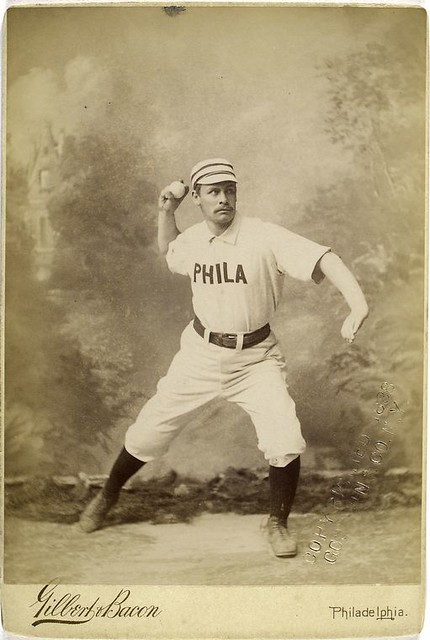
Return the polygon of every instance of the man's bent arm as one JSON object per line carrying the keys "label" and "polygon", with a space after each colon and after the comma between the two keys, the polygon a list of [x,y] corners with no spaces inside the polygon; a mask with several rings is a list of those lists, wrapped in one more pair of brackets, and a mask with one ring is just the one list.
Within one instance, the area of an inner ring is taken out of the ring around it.
{"label": "man's bent arm", "polygon": [[158,244],[160,253],[164,255],[167,253],[169,245],[180,233],[176,225],[174,214],[160,210],[158,214]]}
{"label": "man's bent arm", "polygon": [[160,253],[164,255],[167,253],[170,242],[176,239],[180,232],[176,224],[174,213],[188,192],[188,188],[187,186],[183,197],[178,199],[174,197],[167,187],[161,192],[158,202],[158,244]]}
{"label": "man's bent arm", "polygon": [[350,307],[351,312],[345,320],[341,330],[342,337],[351,342],[352,342],[356,333],[361,326],[368,315],[369,311],[365,297],[355,277],[336,254],[329,252],[322,257],[319,265],[321,270],[324,274],[341,293]]}

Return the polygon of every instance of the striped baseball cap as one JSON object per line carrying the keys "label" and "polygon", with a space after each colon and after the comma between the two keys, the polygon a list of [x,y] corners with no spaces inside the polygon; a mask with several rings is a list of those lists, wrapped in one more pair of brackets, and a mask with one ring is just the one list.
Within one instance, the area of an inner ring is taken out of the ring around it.
{"label": "striped baseball cap", "polygon": [[233,165],[227,160],[220,158],[215,158],[202,161],[198,163],[192,168],[190,180],[192,190],[198,184],[214,184],[219,182],[230,181],[238,183],[234,170]]}

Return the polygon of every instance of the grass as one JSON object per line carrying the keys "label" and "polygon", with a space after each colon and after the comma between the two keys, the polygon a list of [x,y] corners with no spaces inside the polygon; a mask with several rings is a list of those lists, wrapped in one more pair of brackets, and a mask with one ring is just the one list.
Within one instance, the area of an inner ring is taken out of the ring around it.
{"label": "grass", "polygon": [[[141,483],[132,490],[122,491],[120,500],[110,516],[110,521],[126,523],[148,521],[155,524],[181,522],[188,522],[201,513],[222,513],[255,514],[267,512],[269,501],[268,479],[264,473],[258,474],[246,469],[231,469],[207,482],[180,477],[173,472],[160,479],[152,479]],[[49,477],[36,477],[19,484],[5,487],[5,515],[39,521],[62,523],[74,523],[87,502],[100,490],[96,487],[90,487],[85,490],[79,484],[74,486],[59,486]],[[357,510],[385,509],[400,506],[418,506],[421,502],[421,476],[416,473],[406,472],[401,474],[372,477],[366,481],[368,488],[365,496],[357,494],[359,498],[355,504]],[[302,474],[294,506],[295,513],[317,512],[328,508],[331,496],[336,496],[342,509],[349,510],[350,500],[355,484],[345,488],[345,482],[341,483],[343,488],[340,495],[337,485],[340,476],[329,477],[316,473]]]}

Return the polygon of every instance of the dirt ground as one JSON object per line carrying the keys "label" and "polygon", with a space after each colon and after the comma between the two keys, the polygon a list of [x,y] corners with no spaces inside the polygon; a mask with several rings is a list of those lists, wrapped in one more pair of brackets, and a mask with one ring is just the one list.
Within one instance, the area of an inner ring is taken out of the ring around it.
{"label": "dirt ground", "polygon": [[[153,525],[147,522],[109,526],[91,534],[84,534],[74,525],[29,521],[15,517],[6,519],[5,536],[5,583],[45,583],[56,577],[69,584],[103,584],[218,585],[325,584],[370,583],[414,583],[420,581],[420,547],[421,521],[419,508],[400,508],[386,511],[369,511],[338,516],[344,537],[335,562],[330,564],[323,556],[333,530],[326,528],[327,540],[315,536],[322,513],[292,515],[290,525],[299,542],[299,553],[295,558],[282,560],[273,557],[260,530],[262,515],[204,514],[189,524],[181,523]],[[312,540],[321,540],[326,545],[317,555],[314,565],[304,559]]]}

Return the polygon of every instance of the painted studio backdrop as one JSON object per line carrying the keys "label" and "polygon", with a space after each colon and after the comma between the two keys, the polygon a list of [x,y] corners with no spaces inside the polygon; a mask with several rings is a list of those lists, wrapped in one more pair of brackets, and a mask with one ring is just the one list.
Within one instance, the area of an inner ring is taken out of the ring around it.
{"label": "painted studio backdrop", "polygon": [[[309,449],[303,457],[303,473],[351,470],[354,440],[374,421],[376,396],[383,381],[393,384],[403,423],[384,455],[384,470],[408,481],[409,498],[419,500],[422,445],[422,405],[425,178],[425,13],[418,9],[251,7],[192,7],[176,12],[158,7],[65,7],[61,8],[14,8],[8,12],[7,108],[6,329],[6,479],[106,474],[117,454],[126,429],[153,391],[179,346],[180,332],[193,316],[187,278],[171,275],[156,245],[157,198],[160,190],[176,178],[188,182],[191,165],[206,157],[227,157],[234,163],[238,178],[238,211],[283,225],[317,242],[332,247],[357,276],[369,302],[371,315],[352,346],[341,341],[340,326],[348,309],[328,281],[317,286],[288,279],[274,326],[287,359],[289,386]],[[164,477],[173,471],[178,477],[207,481],[234,470],[253,472],[266,467],[250,420],[239,408],[215,401],[196,413],[163,460],[145,467],[143,478]],[[176,215],[181,230],[199,220],[199,211],[187,197]],[[374,492],[389,506],[399,493]]]}

